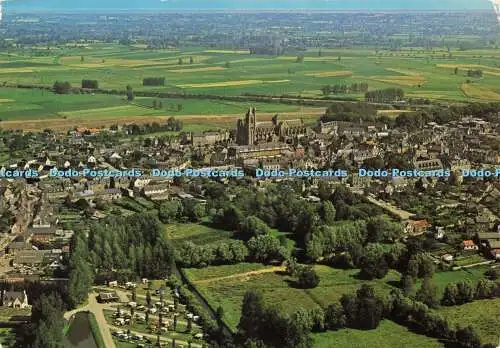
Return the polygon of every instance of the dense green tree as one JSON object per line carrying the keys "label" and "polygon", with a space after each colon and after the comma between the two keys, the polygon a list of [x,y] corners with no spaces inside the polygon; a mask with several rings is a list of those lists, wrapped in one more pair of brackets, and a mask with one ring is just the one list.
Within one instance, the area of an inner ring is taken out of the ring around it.
{"label": "dense green tree", "polygon": [[259,235],[250,239],[247,244],[250,256],[256,261],[265,263],[276,260],[283,260],[287,258],[289,253],[287,249],[282,246],[281,245],[278,239],[270,235]]}
{"label": "dense green tree", "polygon": [[56,81],[53,86],[53,91],[58,94],[66,94],[70,93],[71,89],[71,84],[67,81]]}
{"label": "dense green tree", "polygon": [[[63,331],[65,323],[63,316],[65,308],[61,299],[58,294],[52,293],[50,294],[43,294],[33,303],[31,319],[31,328],[27,331],[31,331],[32,335],[27,339],[30,343],[26,346],[30,348],[64,348]],[[24,333],[29,335],[29,332]]]}
{"label": "dense green tree", "polygon": [[334,205],[329,201],[326,201],[322,203],[321,210],[321,217],[324,223],[328,225],[333,225],[335,220],[336,213]]}
{"label": "dense green tree", "polygon": [[381,216],[372,217],[367,220],[367,242],[373,242],[392,241],[396,238],[401,234],[403,230],[401,225],[397,223],[392,222],[389,217],[383,215],[379,215]]}
{"label": "dense green tree", "polygon": [[438,290],[436,286],[433,282],[431,278],[424,278],[424,279],[419,289],[416,294],[416,299],[421,302],[422,302],[431,308],[436,308],[439,304],[439,299]]}
{"label": "dense green tree", "polygon": [[456,284],[451,283],[446,286],[441,303],[444,305],[448,306],[452,306],[458,303],[458,290]]}
{"label": "dense green tree", "polygon": [[403,275],[401,279],[401,287],[403,291],[406,296],[412,296],[414,295],[416,291],[415,280],[411,275]]}
{"label": "dense green tree", "polygon": [[332,330],[336,330],[345,327],[346,323],[346,316],[343,307],[336,304],[332,304],[327,307],[325,314],[325,325],[327,329]]}
{"label": "dense green tree", "polygon": [[298,280],[297,282],[300,287],[306,289],[314,288],[318,286],[320,281],[320,279],[315,270],[311,267],[304,267],[300,272],[298,276]]}
{"label": "dense green tree", "polygon": [[457,302],[461,304],[473,301],[475,296],[475,290],[474,286],[470,280],[468,278],[457,283]]}
{"label": "dense green tree", "polygon": [[264,221],[257,217],[252,215],[245,218],[241,226],[241,231],[246,238],[250,238],[254,236],[262,235],[266,235],[270,234],[271,230],[267,224]]}
{"label": "dense green tree", "polygon": [[126,93],[127,99],[128,101],[132,101],[136,98],[135,97],[132,86],[131,85],[127,85],[126,88]]}

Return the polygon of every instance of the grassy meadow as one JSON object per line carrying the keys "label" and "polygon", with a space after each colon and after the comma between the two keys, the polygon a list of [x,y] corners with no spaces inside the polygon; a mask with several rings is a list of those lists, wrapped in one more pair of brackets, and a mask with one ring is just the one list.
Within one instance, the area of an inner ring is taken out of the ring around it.
{"label": "grassy meadow", "polygon": [[462,326],[472,326],[480,336],[482,343],[498,344],[499,336],[500,308],[500,298],[494,298],[496,299],[480,300],[458,306],[446,307],[442,307],[437,311],[441,314],[452,324]]}
{"label": "grassy meadow", "polygon": [[[98,127],[108,126],[112,124],[161,122],[171,117],[181,118],[185,124],[184,131],[201,131],[211,129],[235,127],[236,120],[242,117],[249,107],[256,107],[261,120],[270,120],[274,114],[279,113],[282,119],[303,118],[305,122],[314,123],[325,109],[320,107],[305,107],[294,105],[263,103],[238,102],[208,99],[185,99],[179,98],[159,99],[144,97],[138,97],[132,102],[125,101],[123,97],[103,94],[83,95],[78,94],[60,95],[43,90],[0,88],[0,127],[5,129],[14,128],[23,128],[29,130],[38,130],[46,128],[59,129],[69,129],[75,126]],[[152,108],[154,102],[161,103],[163,107],[156,109]]]}
{"label": "grassy meadow", "polygon": [[189,241],[200,245],[204,245],[218,242],[232,238],[232,232],[217,229],[201,224],[187,224],[169,224],[165,225],[165,229],[168,238],[172,240],[175,244],[179,245],[185,242]]}
{"label": "grassy meadow", "polygon": [[431,338],[411,332],[406,328],[388,320],[383,320],[376,330],[367,331],[352,329],[344,329],[337,331],[329,331],[322,333],[317,333],[313,334],[313,348],[329,348],[333,347],[340,348],[362,348],[375,347],[382,348],[405,347],[433,348],[444,346],[436,339]]}
{"label": "grassy meadow", "polygon": [[[498,61],[500,50],[492,50],[449,51],[436,49],[432,51],[416,48],[397,51],[378,51],[367,49],[324,49],[320,52],[315,48],[302,53],[305,59],[299,63],[296,55],[275,57],[269,56],[250,55],[248,51],[214,50],[199,48],[189,48],[178,50],[148,50],[144,48],[128,47],[112,44],[95,44],[80,48],[68,48],[52,49],[53,57],[32,57],[27,53],[0,54],[0,82],[30,84],[50,85],[57,80],[68,81],[75,86],[79,86],[82,79],[97,79],[102,88],[123,90],[128,83],[138,90],[236,95],[247,92],[271,95],[289,94],[307,96],[321,96],[320,88],[327,84],[367,82],[371,89],[391,87],[402,87],[409,95],[428,96],[433,99],[457,100],[474,99],[499,100],[499,86],[497,81],[500,71]],[[166,85],[159,87],[142,86],[142,78],[162,75],[166,80]],[[485,76],[479,80],[466,77],[468,69],[482,69]],[[461,88],[468,78],[473,88],[485,92],[485,96]],[[354,93],[353,97],[363,97]]]}
{"label": "grassy meadow", "polygon": [[[310,308],[317,305],[324,307],[337,302],[343,294],[355,292],[364,282],[357,278],[358,270],[341,270],[319,265],[315,266],[321,281],[318,287],[306,290],[295,288],[291,277],[284,275],[284,267],[265,266],[260,264],[244,263],[243,264],[222,266],[213,266],[201,269],[185,269],[187,275],[208,300],[216,307],[220,305],[224,310],[226,322],[233,328],[238,324],[241,312],[242,299],[246,291],[253,289],[262,291],[265,300],[279,307],[288,312],[292,312],[299,308]],[[380,296],[389,293],[393,283],[400,279],[400,275],[396,272],[391,270],[385,278],[369,282]]]}

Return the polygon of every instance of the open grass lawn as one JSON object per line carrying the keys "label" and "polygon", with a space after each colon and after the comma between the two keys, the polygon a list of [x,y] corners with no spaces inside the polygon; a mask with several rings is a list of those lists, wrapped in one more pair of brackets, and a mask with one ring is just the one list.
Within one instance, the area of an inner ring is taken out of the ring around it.
{"label": "open grass lawn", "polygon": [[482,343],[491,343],[497,346],[500,334],[500,298],[488,300],[480,300],[458,306],[446,307],[444,306],[437,310],[452,324],[463,326],[471,326],[477,331],[480,336]]}
{"label": "open grass lawn", "polygon": [[177,244],[181,244],[187,240],[196,244],[204,245],[230,239],[234,233],[231,232],[217,229],[201,224],[195,224],[189,223],[187,224],[169,224],[165,225],[165,230],[167,234],[168,238],[172,239]]}
{"label": "open grass lawn", "polygon": [[[462,280],[467,279],[471,280],[475,284],[479,280],[484,278],[484,272],[489,268],[485,267],[473,267],[473,268],[457,270],[458,271],[436,272],[433,277],[433,281],[438,288],[441,297],[444,292],[444,290],[449,283],[456,283]],[[419,287],[419,282],[417,282],[417,287]]]}
{"label": "open grass lawn", "polygon": [[[245,292],[251,289],[259,290],[263,293],[265,300],[279,307],[288,312],[293,312],[300,307],[309,308],[318,305],[325,307],[332,303],[336,303],[344,293],[354,293],[363,282],[356,277],[358,270],[345,270],[335,269],[325,266],[315,266],[321,280],[318,288],[307,290],[293,288],[293,278],[282,274],[283,267],[264,266],[259,264],[242,264],[230,266],[216,266],[199,269],[186,269],[188,276],[214,307],[222,306],[225,314],[225,319],[229,325],[235,328],[239,321],[242,301]],[[400,275],[392,270],[384,279],[369,282],[380,296],[388,293],[392,287],[391,283],[399,280]]]}
{"label": "open grass lawn", "polygon": [[425,348],[444,347],[438,340],[421,335],[416,334],[407,330],[408,329],[389,320],[385,320],[380,323],[378,329],[366,331],[351,329],[344,329],[337,331],[331,331],[323,333],[319,333],[313,334],[313,348],[369,348],[373,347],[382,348],[392,348],[396,347],[407,348]]}

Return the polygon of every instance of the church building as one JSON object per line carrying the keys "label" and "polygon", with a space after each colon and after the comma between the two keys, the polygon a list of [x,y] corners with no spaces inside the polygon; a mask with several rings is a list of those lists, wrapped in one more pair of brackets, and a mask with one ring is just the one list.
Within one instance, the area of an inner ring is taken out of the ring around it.
{"label": "church building", "polygon": [[247,112],[245,118],[238,120],[236,132],[236,143],[239,145],[253,146],[254,145],[266,143],[285,142],[289,141],[296,137],[307,135],[308,128],[304,124],[301,119],[278,121],[278,115],[275,115],[271,121],[267,121],[257,122],[256,108],[250,108]]}

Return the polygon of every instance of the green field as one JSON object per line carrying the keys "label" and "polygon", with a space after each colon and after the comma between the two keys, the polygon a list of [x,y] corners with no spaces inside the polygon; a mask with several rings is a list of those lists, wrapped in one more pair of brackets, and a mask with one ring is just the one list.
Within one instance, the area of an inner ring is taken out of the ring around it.
{"label": "green field", "polygon": [[[433,280],[439,291],[442,296],[444,290],[449,283],[456,283],[462,280],[468,279],[475,283],[479,280],[484,278],[484,272],[489,268],[483,267],[473,267],[473,268],[457,270],[458,271],[436,272],[433,277]],[[419,282],[417,282],[417,287],[420,287]]]}
{"label": "green field", "polygon": [[442,307],[437,311],[444,316],[450,323],[464,327],[465,326],[471,326],[477,331],[480,336],[482,343],[491,343],[497,345],[499,338],[500,306],[500,298],[488,300],[480,300],[458,306],[446,307]]}
{"label": "green field", "polygon": [[[245,292],[251,289],[261,290],[265,300],[291,313],[299,308],[310,308],[317,305],[324,307],[337,302],[343,294],[355,292],[364,282],[356,277],[359,270],[345,270],[335,269],[325,266],[314,266],[321,280],[318,288],[307,290],[293,288],[290,283],[293,279],[282,274],[283,268],[244,263],[230,266],[213,266],[201,269],[185,269],[188,276],[214,307],[220,306],[224,307],[225,319],[230,326],[235,328],[239,321],[241,304]],[[373,285],[379,295],[386,295],[392,287],[391,283],[398,281],[401,276],[396,272],[391,270],[385,278],[368,282]]]}
{"label": "green field", "polygon": [[230,239],[233,233],[231,232],[212,228],[202,224],[169,224],[164,226],[168,237],[171,239],[177,244],[182,244],[183,242],[190,241],[196,244],[204,245],[206,244],[218,242],[224,240]]}
{"label": "green field", "polygon": [[[154,98],[140,97],[136,98],[133,103],[126,102],[123,97],[103,94],[87,95],[74,94],[62,95],[55,94],[49,91],[24,89],[0,88],[0,117],[1,121],[13,120],[50,118],[73,119],[101,119],[128,116],[173,116],[196,115],[242,115],[249,107],[254,106],[262,113],[285,112],[297,112],[301,110],[300,106],[276,104],[235,102],[219,100],[199,100],[174,98],[164,99],[157,99],[162,101],[162,109],[152,109]],[[177,105],[181,105],[180,110]]]}
{"label": "green field", "polygon": [[[500,100],[499,67],[500,50],[451,51],[451,59],[445,50],[432,52],[417,48],[394,52],[355,48],[323,50],[320,57],[316,49],[306,50],[304,61],[299,64],[295,55],[277,57],[251,55],[245,50],[239,51],[193,48],[177,50],[152,50],[101,43],[87,45],[83,48],[66,48],[54,50],[53,56],[37,57],[27,50],[0,54],[0,85],[11,86],[21,84],[51,87],[55,81],[68,81],[75,87],[80,87],[82,79],[98,79],[100,88],[123,91],[128,84],[136,91],[162,92],[227,96],[241,95],[246,93],[280,96],[322,97],[321,88],[326,85],[368,83],[370,90],[392,87],[403,88],[408,96],[446,101],[479,101]],[[153,109],[153,97],[138,97],[132,103],[125,101],[123,96],[97,94],[75,95],[55,95],[48,91],[8,88],[0,87],[0,117],[2,128],[21,128],[36,130],[41,128],[66,129],[78,126],[107,126],[114,123],[153,122],[157,117],[185,116],[186,131],[199,131],[222,127],[234,127],[235,117],[241,117],[248,107],[255,106],[261,115],[270,118],[272,113],[286,114],[282,118],[317,117],[322,113],[322,108],[302,108],[294,105],[242,102],[232,102],[210,99],[189,99],[165,98],[161,100],[162,108]],[[166,77],[165,86],[142,86],[142,79],[146,77]],[[482,69],[483,77],[479,79],[467,77],[468,69]],[[331,97],[365,98],[362,92]],[[217,118],[213,116],[233,116],[230,118]],[[32,124],[31,120],[42,120]]]}
{"label": "green field", "polygon": [[[97,79],[103,89],[124,89],[128,83],[138,90],[217,94],[222,95],[234,95],[246,92],[274,95],[290,94],[308,96],[319,96],[321,87],[327,84],[362,82],[367,82],[372,89],[397,86],[405,89],[407,93],[429,97],[434,99],[455,100],[478,98],[477,96],[467,97],[460,88],[467,79],[467,70],[481,68],[484,72],[484,78],[472,82],[479,87],[499,93],[498,78],[499,71],[498,64],[500,50],[473,50],[467,51],[451,50],[451,58],[445,50],[432,52],[421,49],[406,49],[396,52],[361,49],[341,49],[323,50],[320,57],[316,48],[304,53],[305,58],[302,63],[298,63],[295,55],[277,57],[252,55],[245,51],[236,52],[198,48],[189,48],[178,50],[149,50],[110,44],[94,44],[82,49],[68,48],[54,52],[54,57],[33,57],[21,51],[15,54],[0,54],[0,82],[28,84],[51,85],[55,80],[69,81],[74,86],[79,86],[82,79]],[[142,78],[156,76],[165,76],[167,85],[158,87],[142,86]],[[458,74],[454,74],[454,67],[459,67]],[[182,66],[178,64],[179,57],[183,62]],[[188,63],[191,56],[194,64]],[[493,93],[490,98],[498,98]]]}
{"label": "green field", "polygon": [[351,329],[344,329],[337,331],[330,331],[323,333],[319,333],[313,334],[313,348],[329,348],[333,347],[340,348],[364,348],[375,347],[379,348],[408,347],[431,348],[444,346],[435,339],[431,338],[411,332],[406,328],[388,320],[382,321],[377,329],[367,331]]}

